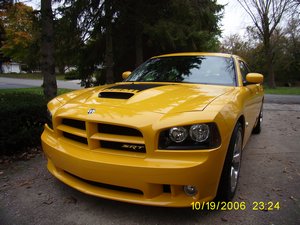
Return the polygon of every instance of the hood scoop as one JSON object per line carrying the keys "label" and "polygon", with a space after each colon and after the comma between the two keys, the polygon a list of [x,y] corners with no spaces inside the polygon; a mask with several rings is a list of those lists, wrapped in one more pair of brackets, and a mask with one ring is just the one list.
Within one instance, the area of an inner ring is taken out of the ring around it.
{"label": "hood scoop", "polygon": [[134,93],[122,92],[100,92],[98,96],[100,98],[106,98],[121,99],[128,99],[134,95]]}
{"label": "hood scoop", "polygon": [[103,91],[99,93],[98,97],[100,98],[104,98],[123,99],[128,99],[132,97],[135,93],[149,89],[161,86],[163,86],[166,84],[136,84],[133,83],[129,84],[124,84],[112,86],[103,90]]}

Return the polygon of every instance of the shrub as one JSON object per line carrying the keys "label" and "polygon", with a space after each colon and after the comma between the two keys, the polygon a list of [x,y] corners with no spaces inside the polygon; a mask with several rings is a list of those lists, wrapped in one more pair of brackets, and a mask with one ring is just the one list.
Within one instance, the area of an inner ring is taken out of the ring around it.
{"label": "shrub", "polygon": [[46,102],[42,95],[37,93],[17,92],[4,92],[0,91],[0,105],[1,103],[0,112],[0,128],[1,126],[0,135],[0,155],[12,155],[20,152],[30,147],[34,147],[40,145],[40,136],[42,132],[44,124],[46,120]]}
{"label": "shrub", "polygon": [[71,71],[70,71],[66,73],[65,74],[65,79],[68,80],[80,79],[79,72],[77,70],[73,70]]}

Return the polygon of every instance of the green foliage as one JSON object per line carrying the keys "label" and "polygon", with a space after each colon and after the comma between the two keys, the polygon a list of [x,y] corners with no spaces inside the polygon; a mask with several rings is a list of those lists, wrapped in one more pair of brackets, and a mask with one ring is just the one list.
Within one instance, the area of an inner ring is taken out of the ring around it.
{"label": "green foliage", "polygon": [[[57,67],[62,69],[61,74],[66,66],[74,66],[77,64],[80,51],[78,50],[84,45],[83,41],[80,36],[81,35],[80,31],[77,26],[75,18],[70,18],[69,16],[65,16],[61,18],[54,21],[55,39],[55,62]],[[62,13],[63,9],[59,8],[57,12]],[[64,12],[67,13],[69,12]]]}
{"label": "green foliage", "polygon": [[159,54],[162,50],[163,52],[186,51],[207,51],[212,50],[211,42],[217,40],[213,38],[220,33],[217,23],[218,24],[220,18],[218,15],[222,7],[211,1],[186,1],[177,0],[171,1],[166,5],[164,10],[157,10],[161,14],[158,20],[154,23],[145,23],[145,33],[152,39],[153,47],[158,44],[161,48]]}
{"label": "green foliage", "polygon": [[[43,96],[43,92],[42,88],[27,88],[25,89],[2,89],[0,92],[0,115],[1,119],[0,124],[0,155],[12,155],[26,150],[31,147],[35,147],[40,145],[40,138],[46,119],[46,106],[47,102]],[[60,94],[65,93],[71,90],[61,89],[59,91]]]}
{"label": "green foliage", "polygon": [[46,117],[46,102],[41,94],[21,92],[7,91],[0,91],[0,102],[1,106],[0,111],[0,115],[1,119],[0,124],[1,128],[0,133],[0,155],[11,155],[23,151],[27,148],[36,146],[40,144],[40,137]]}
{"label": "green foliage", "polygon": [[77,70],[73,70],[65,73],[65,78],[66,80],[70,80],[79,79],[80,78],[79,74]]}
{"label": "green foliage", "polygon": [[94,73],[95,80],[94,82],[94,86],[103,85],[105,84],[106,80],[105,78],[105,74],[103,70],[98,69],[98,71],[97,69]]}
{"label": "green foliage", "polygon": [[26,63],[29,67],[34,68],[38,65],[39,35],[37,22],[37,18],[34,13],[33,9],[29,7],[22,3],[17,3],[12,5],[8,5],[4,10],[1,10],[0,15],[2,18],[0,26],[4,28],[4,34],[2,45],[0,50],[4,56],[9,58],[15,61]]}
{"label": "green foliage", "polygon": [[[220,33],[218,25],[221,15],[222,6],[218,5],[216,1],[206,0],[146,0],[142,0],[138,1],[134,0],[121,1],[117,0],[107,0],[103,1],[95,0],[82,1],[76,0],[69,0],[58,10],[61,18],[56,20],[57,30],[57,43],[60,63],[67,61],[70,56],[75,58],[76,64],[84,85],[90,86],[92,82],[91,78],[99,65],[104,65],[103,71],[106,71],[105,56],[108,38],[107,34],[108,26],[112,29],[113,56],[115,80],[120,80],[122,72],[126,70],[132,70],[140,63],[153,55],[181,51],[215,51],[219,44],[217,38]],[[105,13],[105,4],[110,4],[110,12]]]}

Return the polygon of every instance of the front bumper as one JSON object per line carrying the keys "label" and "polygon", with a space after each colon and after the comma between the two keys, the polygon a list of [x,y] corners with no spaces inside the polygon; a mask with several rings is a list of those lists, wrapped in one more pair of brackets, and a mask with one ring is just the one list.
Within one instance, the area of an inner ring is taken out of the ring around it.
{"label": "front bumper", "polygon": [[[84,193],[100,197],[121,201],[140,204],[173,207],[186,207],[190,206],[192,202],[197,201],[207,202],[213,199],[216,195],[228,143],[225,139],[219,148],[210,150],[188,151],[168,151],[156,150],[151,154],[142,156],[144,157],[123,154],[118,151],[114,152],[101,151],[101,149],[91,150],[87,149],[79,143],[56,136],[52,130],[46,126],[42,136],[42,143],[43,149],[48,159],[48,170],[57,178],[68,185]],[[185,194],[183,190],[184,185],[193,185],[197,187],[198,192],[195,196],[191,197]]]}

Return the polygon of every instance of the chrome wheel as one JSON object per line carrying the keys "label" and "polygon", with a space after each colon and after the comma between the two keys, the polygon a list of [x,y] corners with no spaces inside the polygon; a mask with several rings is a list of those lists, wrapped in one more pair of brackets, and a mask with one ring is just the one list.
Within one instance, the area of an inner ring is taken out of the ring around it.
{"label": "chrome wheel", "polygon": [[242,144],[242,132],[240,128],[237,133],[234,146],[233,155],[231,163],[230,174],[230,186],[231,192],[235,192],[235,188],[236,190],[239,175],[241,162]]}
{"label": "chrome wheel", "polygon": [[259,120],[261,124],[263,121],[263,109],[261,109]]}
{"label": "chrome wheel", "polygon": [[228,148],[224,164],[220,181],[216,198],[217,199],[221,201],[231,201],[234,196],[235,193],[237,188],[240,170],[241,166],[242,154],[243,132],[243,128],[241,123],[239,122],[238,122],[235,127],[232,134]]}

